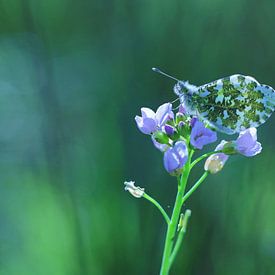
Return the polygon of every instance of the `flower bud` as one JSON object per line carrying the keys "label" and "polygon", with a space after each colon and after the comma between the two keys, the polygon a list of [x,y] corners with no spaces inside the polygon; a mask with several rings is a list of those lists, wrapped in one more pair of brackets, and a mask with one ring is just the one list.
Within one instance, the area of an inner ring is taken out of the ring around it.
{"label": "flower bud", "polygon": [[224,154],[220,153],[221,154],[216,154],[209,157],[206,161],[204,167],[205,170],[208,171],[212,174],[216,174],[217,172],[221,171],[225,163],[228,158],[229,157]]}
{"label": "flower bud", "polygon": [[[214,154],[208,157],[205,163],[204,167],[205,171],[208,171],[212,174],[214,174],[222,170],[223,167],[226,161],[228,160],[229,156],[223,153],[216,153],[218,154]],[[229,143],[224,140],[222,140],[217,146],[215,149],[215,151],[219,151],[224,149],[225,145]]]}
{"label": "flower bud", "polygon": [[183,121],[180,121],[178,124],[178,128],[181,129],[186,125]]}
{"label": "flower bud", "polygon": [[173,173],[182,168],[185,164],[188,158],[188,149],[185,142],[183,141],[179,141],[175,143],[173,147],[169,148],[164,154],[164,158],[163,158],[165,170],[169,173]]}
{"label": "flower bud", "polygon": [[167,135],[172,136],[174,134],[175,130],[176,129],[172,126],[168,124],[167,123],[164,127],[164,129]]}
{"label": "flower bud", "polygon": [[164,144],[160,143],[155,140],[154,136],[150,137],[152,138],[152,141],[155,147],[162,152],[165,152],[168,148],[169,150],[170,145],[166,144]]}
{"label": "flower bud", "polygon": [[183,113],[178,112],[176,115],[176,124],[178,124],[186,119],[185,118],[185,117]]}
{"label": "flower bud", "polygon": [[154,133],[153,136],[153,137],[158,143],[163,144],[169,144],[169,140],[168,136],[164,133],[160,131],[158,131]]}
{"label": "flower bud", "polygon": [[186,123],[182,121],[180,121],[177,127],[178,131],[179,134],[184,137],[188,137],[190,134],[190,129],[191,131],[189,124],[190,123]]}
{"label": "flower bud", "polygon": [[236,145],[235,147],[235,142],[233,141],[229,141],[231,142],[225,142],[223,145],[223,147],[222,152],[228,155],[232,155],[237,153],[236,148],[235,150]]}

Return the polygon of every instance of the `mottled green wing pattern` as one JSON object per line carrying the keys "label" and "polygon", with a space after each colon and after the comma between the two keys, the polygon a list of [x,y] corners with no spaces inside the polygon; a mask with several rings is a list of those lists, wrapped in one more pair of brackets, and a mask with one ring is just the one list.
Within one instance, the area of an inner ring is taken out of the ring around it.
{"label": "mottled green wing pattern", "polygon": [[253,77],[236,74],[229,77],[226,77],[202,86],[198,87],[196,92],[192,93],[192,101],[199,115],[206,120],[219,131],[229,134],[234,134],[251,127],[257,127],[265,122],[270,117],[274,110],[275,102],[275,93],[273,89],[266,85],[261,85]]}

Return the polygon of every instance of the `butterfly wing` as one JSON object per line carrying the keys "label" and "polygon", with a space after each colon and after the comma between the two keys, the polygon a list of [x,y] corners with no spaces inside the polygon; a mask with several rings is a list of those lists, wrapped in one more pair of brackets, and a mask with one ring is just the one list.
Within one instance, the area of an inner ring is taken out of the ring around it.
{"label": "butterfly wing", "polygon": [[219,131],[229,134],[234,134],[251,127],[257,127],[265,122],[270,117],[274,110],[275,102],[275,94],[274,89],[266,85],[262,85],[255,79],[253,77],[237,74],[217,80],[199,87],[197,91],[193,96],[197,110],[200,116],[208,122]]}

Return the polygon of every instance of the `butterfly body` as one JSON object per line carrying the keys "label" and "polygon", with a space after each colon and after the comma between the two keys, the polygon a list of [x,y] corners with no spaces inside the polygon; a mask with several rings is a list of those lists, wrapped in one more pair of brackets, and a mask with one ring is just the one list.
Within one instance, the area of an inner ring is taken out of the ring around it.
{"label": "butterfly body", "polygon": [[239,74],[237,74],[220,79],[198,87],[190,84],[186,81],[178,81],[174,88],[174,92],[179,96],[181,101],[186,106],[188,114],[197,115],[207,122],[218,131],[228,134],[238,133],[243,130],[252,127],[257,127],[264,123],[271,115],[274,111],[275,105],[275,90],[269,86],[260,84],[257,80],[252,77]]}

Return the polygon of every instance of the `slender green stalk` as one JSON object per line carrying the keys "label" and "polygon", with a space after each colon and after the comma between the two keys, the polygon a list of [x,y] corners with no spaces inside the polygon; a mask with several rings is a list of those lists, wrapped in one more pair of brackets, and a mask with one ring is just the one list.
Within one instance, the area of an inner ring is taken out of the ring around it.
{"label": "slender green stalk", "polygon": [[165,211],[159,203],[154,199],[150,196],[148,194],[144,193],[143,196],[146,199],[155,205],[159,210],[163,216],[167,224],[168,226],[170,222],[170,219],[166,212]]}
{"label": "slender green stalk", "polygon": [[[189,157],[187,162],[184,167],[182,174],[180,178],[178,178],[178,190],[171,218],[167,223],[168,225],[165,242],[160,275],[168,275],[172,264],[178,252],[185,234],[188,221],[191,214],[191,210],[187,210],[184,217],[179,220],[181,209],[183,204],[189,197],[199,186],[203,182],[207,176],[209,172],[205,172],[201,177],[185,195],[184,195],[187,182],[192,167],[205,158],[211,155],[219,152],[220,151],[212,152],[203,155],[191,163],[192,153],[193,155],[193,149],[189,153]],[[175,245],[174,244],[176,236],[177,226],[179,222],[180,229]]]}
{"label": "slender green stalk", "polygon": [[191,210],[187,209],[184,214],[182,219],[180,221],[179,226],[179,231],[176,243],[173,250],[169,260],[169,263],[170,267],[171,267],[176,256],[180,248],[183,238],[185,234],[189,218],[190,218],[191,214]]}
{"label": "slender green stalk", "polygon": [[166,235],[165,243],[162,261],[161,269],[160,274],[163,275],[168,275],[170,267],[170,261],[169,261],[172,250],[176,232],[178,222],[182,205],[182,200],[190,171],[190,165],[191,159],[190,156],[185,166],[178,186],[178,190],[175,202],[171,219],[170,223],[169,223]]}
{"label": "slender green stalk", "polygon": [[184,203],[191,195],[199,186],[205,179],[208,175],[209,174],[208,172],[204,172],[204,173],[200,178],[192,187],[183,197],[182,199],[182,203]]}
{"label": "slender green stalk", "polygon": [[214,154],[222,152],[223,151],[214,151],[204,154],[196,159],[191,163],[191,165],[190,169],[192,169],[197,163],[206,158]]}

